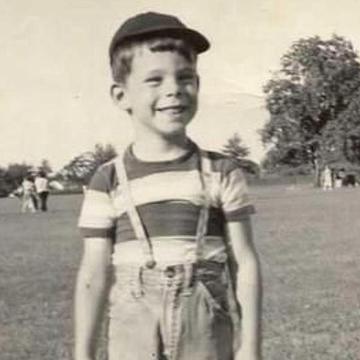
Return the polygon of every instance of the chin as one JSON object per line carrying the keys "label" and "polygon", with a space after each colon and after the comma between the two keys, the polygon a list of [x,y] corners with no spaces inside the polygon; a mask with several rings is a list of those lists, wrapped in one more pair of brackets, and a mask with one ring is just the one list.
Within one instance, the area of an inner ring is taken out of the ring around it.
{"label": "chin", "polygon": [[183,134],[185,134],[186,130],[186,126],[183,124],[175,126],[173,126],[161,129],[159,132],[165,137],[169,137],[176,136]]}

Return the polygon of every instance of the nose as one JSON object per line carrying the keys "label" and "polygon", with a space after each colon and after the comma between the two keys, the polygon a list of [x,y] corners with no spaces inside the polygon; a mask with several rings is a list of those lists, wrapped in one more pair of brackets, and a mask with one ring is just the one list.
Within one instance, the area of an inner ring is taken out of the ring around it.
{"label": "nose", "polygon": [[179,96],[182,92],[182,87],[178,80],[176,78],[170,77],[166,79],[163,84],[164,94],[167,96]]}

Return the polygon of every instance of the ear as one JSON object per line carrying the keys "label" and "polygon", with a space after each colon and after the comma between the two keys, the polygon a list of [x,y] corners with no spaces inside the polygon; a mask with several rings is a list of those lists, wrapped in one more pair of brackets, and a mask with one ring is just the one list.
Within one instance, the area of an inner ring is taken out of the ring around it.
{"label": "ear", "polygon": [[110,90],[110,94],[112,98],[115,105],[121,108],[121,109],[129,112],[131,110],[130,105],[130,103],[127,94],[126,88],[124,84],[122,84],[116,83],[111,86]]}
{"label": "ear", "polygon": [[200,86],[200,78],[198,74],[196,76],[197,88],[199,92]]}

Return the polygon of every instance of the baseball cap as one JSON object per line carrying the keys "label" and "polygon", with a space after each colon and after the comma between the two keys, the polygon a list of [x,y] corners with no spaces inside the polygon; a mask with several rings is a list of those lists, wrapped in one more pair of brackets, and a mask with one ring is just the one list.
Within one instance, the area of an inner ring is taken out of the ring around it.
{"label": "baseball cap", "polygon": [[116,48],[121,44],[130,40],[141,39],[158,35],[165,35],[183,39],[191,44],[197,53],[202,53],[209,49],[210,44],[206,37],[197,31],[189,28],[176,17],[171,15],[153,12],[146,12],[134,16],[125,21],[115,33],[112,39],[109,50],[110,58],[111,58]]}

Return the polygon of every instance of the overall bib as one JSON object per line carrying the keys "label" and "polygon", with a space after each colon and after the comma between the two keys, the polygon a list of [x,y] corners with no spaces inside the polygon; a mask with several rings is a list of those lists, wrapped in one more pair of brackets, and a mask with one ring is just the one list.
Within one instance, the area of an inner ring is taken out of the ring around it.
{"label": "overall bib", "polygon": [[208,223],[210,202],[207,183],[210,166],[210,159],[200,155],[200,179],[205,203],[200,210],[196,235],[196,245],[194,258],[183,263],[163,266],[157,264],[154,255],[151,240],[148,236],[133,201],[125,167],[120,157],[116,164],[116,170],[126,206],[127,213],[143,255],[143,263],[123,264],[119,261],[112,264],[114,277],[110,293],[108,341],[108,352],[109,360],[233,360],[234,327],[231,315],[228,293],[230,285],[226,264],[202,259],[202,255]]}

